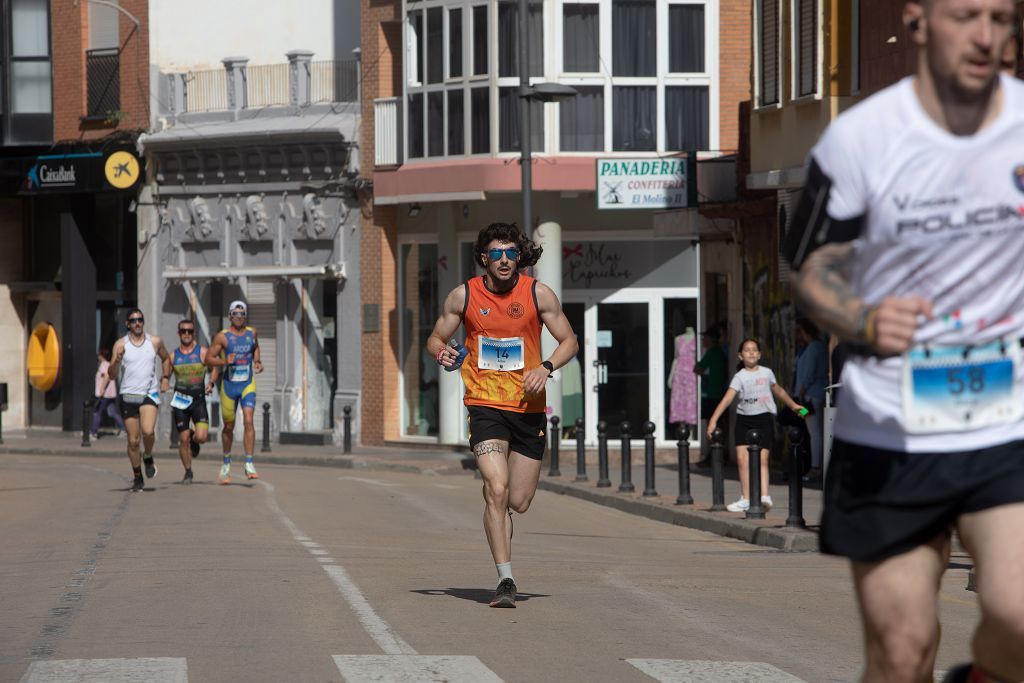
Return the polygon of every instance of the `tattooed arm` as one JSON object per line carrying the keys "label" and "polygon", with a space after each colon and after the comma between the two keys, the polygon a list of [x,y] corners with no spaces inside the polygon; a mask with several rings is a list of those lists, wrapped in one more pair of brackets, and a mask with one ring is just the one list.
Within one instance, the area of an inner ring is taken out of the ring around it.
{"label": "tattooed arm", "polygon": [[852,243],[846,242],[823,245],[809,254],[796,275],[794,293],[799,307],[821,327],[847,341],[869,345],[874,352],[883,355],[895,355],[906,351],[912,343],[914,333],[918,325],[918,316],[932,317],[931,302],[920,297],[886,297],[876,306],[869,306],[855,294],[844,272],[844,266],[852,250]]}

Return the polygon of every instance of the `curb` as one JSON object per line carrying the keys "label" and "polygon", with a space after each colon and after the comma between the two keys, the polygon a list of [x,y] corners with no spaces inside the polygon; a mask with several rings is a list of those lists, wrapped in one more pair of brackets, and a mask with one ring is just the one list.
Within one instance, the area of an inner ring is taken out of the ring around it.
{"label": "curb", "polygon": [[813,531],[762,524],[738,518],[724,517],[718,514],[682,506],[672,508],[640,500],[603,494],[580,486],[541,479],[537,488],[552,492],[570,496],[662,522],[674,524],[788,552],[815,552],[819,550],[818,535]]}

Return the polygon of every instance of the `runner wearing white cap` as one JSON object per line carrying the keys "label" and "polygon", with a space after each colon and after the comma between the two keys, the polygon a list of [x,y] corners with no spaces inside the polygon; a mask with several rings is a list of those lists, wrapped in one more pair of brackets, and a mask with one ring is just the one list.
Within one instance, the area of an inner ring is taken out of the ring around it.
{"label": "runner wearing white cap", "polygon": [[223,462],[219,477],[220,484],[230,484],[231,455],[237,406],[241,407],[243,413],[245,462],[244,469],[247,479],[259,479],[253,463],[255,443],[254,414],[256,403],[256,385],[254,375],[263,371],[256,330],[247,325],[247,305],[242,300],[235,300],[229,306],[230,326],[216,334],[204,360],[209,367],[224,367],[220,391],[222,419],[224,423],[222,433]]}

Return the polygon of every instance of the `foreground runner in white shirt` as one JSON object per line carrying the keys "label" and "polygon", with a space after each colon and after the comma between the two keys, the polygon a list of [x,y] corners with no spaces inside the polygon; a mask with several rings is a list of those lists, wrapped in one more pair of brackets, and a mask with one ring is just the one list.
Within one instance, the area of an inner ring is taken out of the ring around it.
{"label": "foreground runner in white shirt", "polygon": [[822,550],[850,558],[865,628],[867,659],[865,681],[929,681],[938,645],[937,587],[948,562],[951,530],[955,528],[975,561],[982,618],[973,641],[974,665],[959,667],[946,681],[1024,681],[1024,507],[1024,371],[1019,344],[1024,326],[1024,85],[997,72],[1016,23],[1013,0],[929,0],[905,4],[904,21],[919,50],[917,73],[851,109],[833,123],[811,153],[808,181],[783,251],[798,270],[795,289],[801,307],[825,328],[861,347],[845,364],[822,522]]}
{"label": "foreground runner in white shirt", "polygon": [[[117,377],[119,370],[124,369],[119,384],[119,407],[126,426],[128,440],[127,449],[134,476],[132,492],[143,491],[142,459],[145,464],[146,478],[151,479],[157,475],[157,469],[152,455],[160,394],[168,389],[171,370],[171,360],[160,338],[144,332],[144,315],[139,308],[130,310],[126,318],[128,334],[114,343],[113,356],[108,371],[109,377]],[[160,359],[161,374],[157,375],[156,358]],[[140,455],[140,442],[144,450],[144,455]]]}

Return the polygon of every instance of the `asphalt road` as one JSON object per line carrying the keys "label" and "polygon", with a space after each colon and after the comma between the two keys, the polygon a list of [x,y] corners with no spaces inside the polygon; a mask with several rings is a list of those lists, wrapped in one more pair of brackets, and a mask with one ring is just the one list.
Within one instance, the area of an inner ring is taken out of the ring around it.
{"label": "asphalt road", "polygon": [[[216,486],[214,459],[197,462],[197,484],[179,486],[180,465],[169,458],[158,461],[161,471],[142,493],[130,494],[128,458],[94,459],[0,455],[0,681],[416,681],[856,681],[861,665],[861,634],[846,563],[812,553],[783,553],[626,514],[569,497],[540,491],[530,512],[515,519],[513,568],[520,591],[517,610],[488,609],[497,578],[482,534],[480,483],[469,475],[436,476],[309,467],[262,466],[260,482]],[[965,591],[967,562],[955,556],[940,597],[944,629],[937,670],[970,658],[968,646],[977,611],[974,594]]]}

